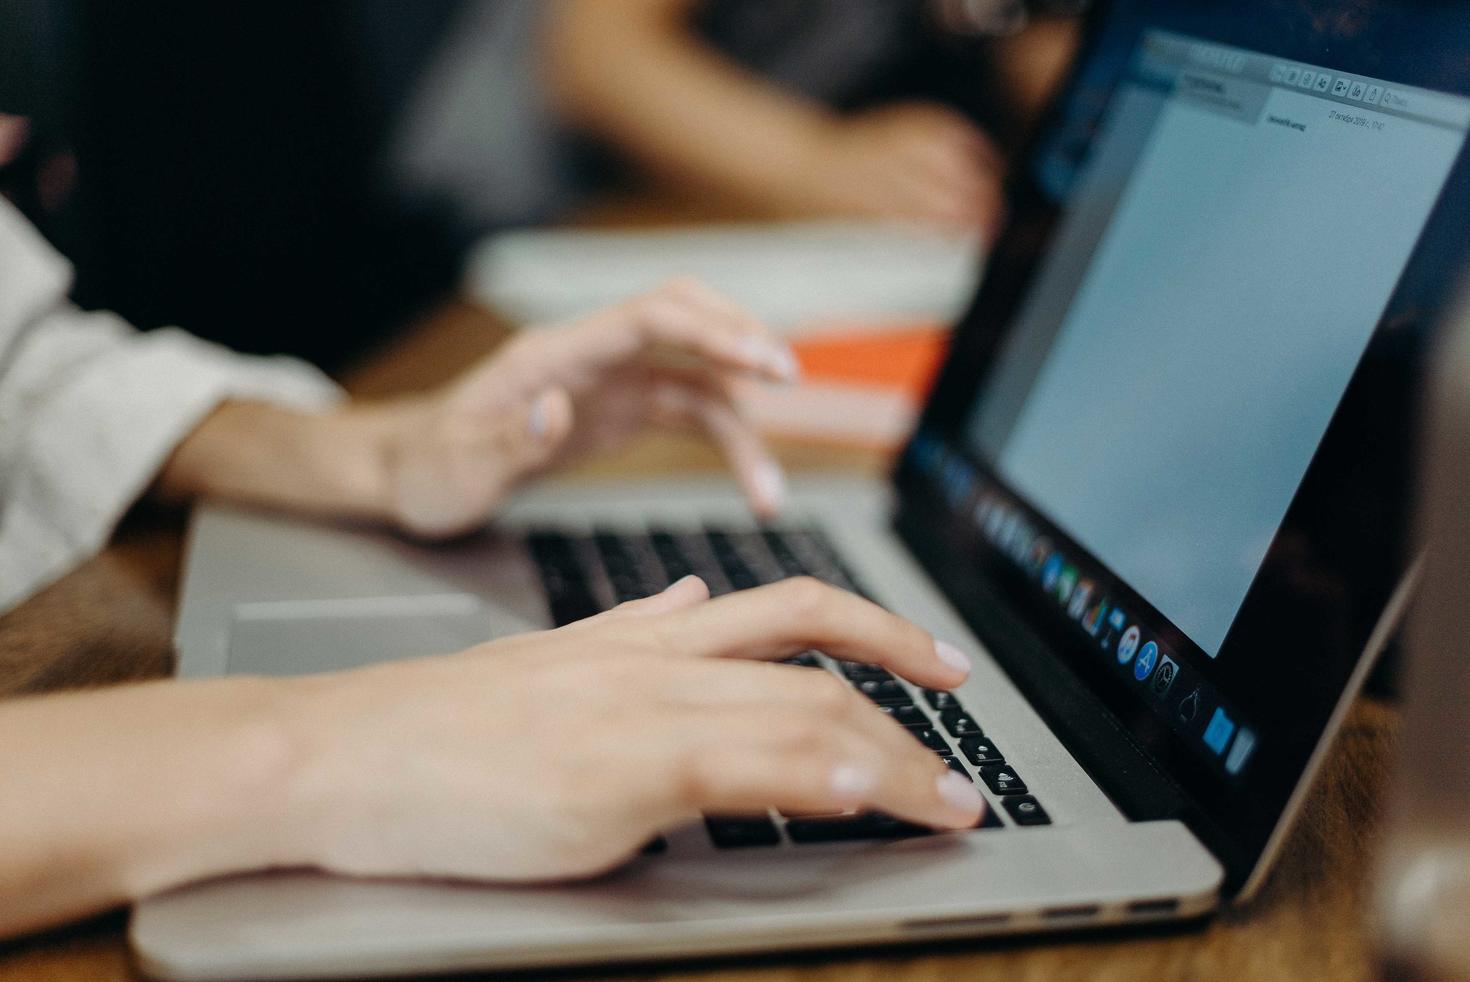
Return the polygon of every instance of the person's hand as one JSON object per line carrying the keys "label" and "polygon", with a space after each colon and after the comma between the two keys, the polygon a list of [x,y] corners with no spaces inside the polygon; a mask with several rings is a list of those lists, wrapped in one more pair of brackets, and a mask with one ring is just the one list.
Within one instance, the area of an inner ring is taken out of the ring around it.
{"label": "person's hand", "polygon": [[0,169],[18,157],[26,142],[29,134],[29,122],[27,118],[10,114],[0,113]]}
{"label": "person's hand", "polygon": [[426,394],[314,413],[242,400],[221,405],[183,439],[161,469],[152,492],[165,501],[185,501],[204,496],[328,517],[385,523],[423,539],[448,537],[480,528],[518,484],[578,454],[614,449],[652,424],[691,430],[708,438],[726,458],[756,515],[768,518],[781,508],[784,476],[753,425],[741,416],[731,389],[742,377],[791,382],[800,372],[793,351],[732,301],[692,281],[680,279],[632,300],[563,325],[530,329],[447,386]]}
{"label": "person's hand", "polygon": [[886,218],[961,231],[978,231],[991,238],[998,230],[1004,210],[1001,188],[1003,159],[985,134],[957,112],[933,103],[900,103],[826,121],[815,133],[805,167],[795,174],[792,194],[801,196],[813,211]]}
{"label": "person's hand", "polygon": [[731,395],[731,383],[742,375],[789,383],[799,371],[793,352],[732,301],[692,281],[680,280],[624,303],[564,325],[531,329],[445,389],[391,410],[383,427],[391,516],[405,531],[428,537],[451,535],[477,527],[520,482],[575,455],[615,449],[652,424],[698,431],[714,443],[727,460],[756,513],[766,518],[779,510],[783,495],[782,473],[753,426],[742,418]]}
{"label": "person's hand", "polygon": [[709,600],[706,586],[691,576],[658,595],[564,628],[499,640],[464,653],[293,680],[295,745],[304,762],[288,799],[298,819],[279,832],[294,847],[278,859],[356,875],[430,875],[500,881],[548,880],[595,875],[631,857],[650,838],[700,814],[827,813],[873,809],[943,830],[974,827],[985,806],[976,789],[832,672],[768,663],[814,647],[840,658],[877,663],[925,687],[951,688],[970,671],[964,654],[875,605],[805,578]]}

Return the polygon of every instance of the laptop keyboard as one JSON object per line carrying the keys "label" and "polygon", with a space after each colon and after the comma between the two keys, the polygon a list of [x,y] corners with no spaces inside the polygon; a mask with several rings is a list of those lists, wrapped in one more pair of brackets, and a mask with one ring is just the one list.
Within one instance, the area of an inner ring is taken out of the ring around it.
{"label": "laptop keyboard", "polygon": [[[538,568],[554,622],[559,626],[596,614],[614,604],[651,595],[689,574],[700,575],[715,596],[805,574],[852,592],[868,595],[821,531],[813,527],[752,530],[708,527],[695,529],[662,528],[639,532],[604,529],[585,534],[546,529],[528,531],[524,541]],[[982,784],[989,806],[977,830],[1006,828],[997,800],[1013,826],[1050,825],[1050,817],[997,745],[953,693],[918,689],[878,666],[841,662],[811,650],[788,660],[790,664],[839,674],[944,761],[953,771]],[[707,817],[704,822],[713,845],[725,849],[775,847],[786,841],[797,844],[901,838],[931,834],[931,830],[879,813],[832,816],[787,816],[772,812],[763,816]]]}

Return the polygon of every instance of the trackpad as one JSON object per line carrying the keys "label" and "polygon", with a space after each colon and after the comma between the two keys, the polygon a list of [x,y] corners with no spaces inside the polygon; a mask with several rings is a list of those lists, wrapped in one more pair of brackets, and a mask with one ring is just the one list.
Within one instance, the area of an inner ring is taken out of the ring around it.
{"label": "trackpad", "polygon": [[283,676],[352,668],[390,660],[459,651],[509,632],[502,616],[472,596],[454,595],[381,599],[312,601],[240,605],[231,627],[226,673]]}

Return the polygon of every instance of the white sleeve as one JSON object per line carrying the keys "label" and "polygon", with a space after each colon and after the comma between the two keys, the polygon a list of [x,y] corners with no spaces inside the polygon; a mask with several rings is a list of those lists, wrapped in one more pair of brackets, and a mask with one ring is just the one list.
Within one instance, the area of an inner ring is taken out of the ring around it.
{"label": "white sleeve", "polygon": [[0,198],[0,611],[9,609],[101,549],[121,517],[145,490],[179,442],[224,399],[257,399],[307,409],[325,408],[341,400],[340,390],[315,368],[286,358],[246,358],[172,328],[140,334],[115,314],[82,312],[65,298],[71,281],[71,268],[7,202]]}

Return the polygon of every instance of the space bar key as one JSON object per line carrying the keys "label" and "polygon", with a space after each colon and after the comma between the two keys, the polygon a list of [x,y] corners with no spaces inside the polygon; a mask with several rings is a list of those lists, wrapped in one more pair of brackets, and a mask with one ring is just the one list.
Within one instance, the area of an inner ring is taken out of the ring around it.
{"label": "space bar key", "polygon": [[931,834],[931,829],[878,813],[871,813],[852,817],[830,818],[791,818],[786,823],[787,834],[795,844],[904,838]]}

